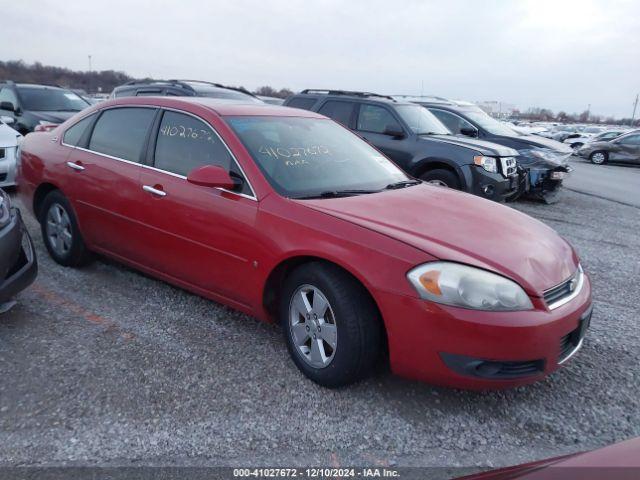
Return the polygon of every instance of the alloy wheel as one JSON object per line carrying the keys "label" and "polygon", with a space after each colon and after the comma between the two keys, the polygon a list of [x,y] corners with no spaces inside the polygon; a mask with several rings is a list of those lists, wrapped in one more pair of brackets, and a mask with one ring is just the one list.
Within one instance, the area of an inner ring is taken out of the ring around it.
{"label": "alloy wheel", "polygon": [[46,225],[47,240],[50,246],[56,254],[63,257],[66,256],[71,248],[73,239],[71,227],[71,222],[69,216],[64,207],[57,203],[53,203],[47,212]]}
{"label": "alloy wheel", "polygon": [[435,179],[431,179],[433,180],[428,180],[427,183],[447,188],[449,187],[443,180]]}
{"label": "alloy wheel", "polygon": [[308,284],[299,287],[292,296],[289,309],[289,326],[292,340],[298,353],[305,362],[314,368],[325,368],[331,363],[335,355],[337,346],[337,326],[333,310],[325,295],[316,287]]}
{"label": "alloy wheel", "polygon": [[605,159],[605,157],[604,153],[600,152],[599,152],[592,154],[592,162],[596,164],[600,164],[604,163]]}

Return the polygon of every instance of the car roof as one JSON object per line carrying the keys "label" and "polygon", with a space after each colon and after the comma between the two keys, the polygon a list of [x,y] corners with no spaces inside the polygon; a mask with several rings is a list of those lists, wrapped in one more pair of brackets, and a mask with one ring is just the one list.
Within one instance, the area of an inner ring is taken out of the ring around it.
{"label": "car roof", "polygon": [[96,104],[97,110],[120,105],[148,105],[179,109],[194,106],[204,107],[221,116],[272,116],[318,118],[327,118],[322,115],[310,111],[264,103],[258,103],[208,97],[178,97],[156,96],[147,96],[143,97],[121,97]]}
{"label": "car roof", "polygon": [[298,97],[321,99],[325,98],[335,100],[365,101],[370,102],[378,102],[393,105],[411,105],[413,102],[402,100],[398,100],[390,96],[367,92],[339,90],[321,89],[306,89],[289,97],[290,98],[300,98]]}
{"label": "car roof", "polygon": [[14,86],[21,88],[45,89],[66,90],[70,90],[68,89],[63,87],[52,85],[35,84],[27,83],[18,83]]}

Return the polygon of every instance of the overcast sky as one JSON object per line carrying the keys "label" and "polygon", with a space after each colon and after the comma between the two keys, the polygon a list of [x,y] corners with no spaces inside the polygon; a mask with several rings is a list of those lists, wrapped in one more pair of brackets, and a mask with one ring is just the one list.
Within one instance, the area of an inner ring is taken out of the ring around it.
{"label": "overcast sky", "polygon": [[584,111],[590,103],[592,113],[630,117],[635,96],[640,90],[640,0],[394,0],[334,0],[320,1],[302,0],[220,1],[188,0],[156,1],[120,0],[99,1],[83,0],[0,0],[1,35],[0,60],[16,59],[85,70],[91,53],[95,70],[117,69],[137,77],[200,79],[253,88],[264,85],[292,88],[335,88],[364,90],[390,94],[431,94],[465,100],[494,100],[513,103],[523,109],[536,105],[571,113]]}

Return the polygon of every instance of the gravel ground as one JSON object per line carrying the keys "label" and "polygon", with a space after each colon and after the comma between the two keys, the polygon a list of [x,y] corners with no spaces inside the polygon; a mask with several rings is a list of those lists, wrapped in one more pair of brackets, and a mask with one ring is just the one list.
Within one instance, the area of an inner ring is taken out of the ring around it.
{"label": "gravel ground", "polygon": [[555,206],[520,201],[515,207],[551,225],[576,246],[594,283],[595,311],[591,329],[583,349],[565,368],[535,385],[508,391],[479,393],[441,389],[397,378],[382,369],[364,383],[337,391],[325,390],[305,380],[290,361],[279,329],[101,259],[83,270],[65,269],[53,263],[45,253],[35,222],[29,218],[42,268],[37,282],[19,297],[19,305],[0,319],[0,465],[248,465],[306,465],[499,466],[598,447],[640,435],[640,346],[637,301],[640,296],[640,209],[566,190]]}

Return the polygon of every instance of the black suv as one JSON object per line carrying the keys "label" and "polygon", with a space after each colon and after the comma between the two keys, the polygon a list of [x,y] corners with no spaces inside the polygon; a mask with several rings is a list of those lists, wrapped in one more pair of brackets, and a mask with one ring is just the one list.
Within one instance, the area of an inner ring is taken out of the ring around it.
{"label": "black suv", "polygon": [[404,100],[409,100],[425,107],[432,113],[455,134],[481,139],[518,150],[518,164],[527,174],[522,176],[524,181],[520,186],[518,194],[527,194],[551,203],[555,201],[563,179],[571,170],[567,162],[573,152],[570,146],[541,136],[521,134],[490,116],[474,104],[447,100],[440,97],[403,97]]}
{"label": "black suv", "polygon": [[71,90],[56,86],[16,83],[9,81],[0,83],[0,115],[13,118],[12,128],[24,135],[33,131],[39,125],[50,127],[61,123],[80,111],[90,106],[89,103]]}
{"label": "black suv", "polygon": [[519,183],[515,157],[517,152],[509,148],[478,140],[455,137],[439,120],[425,109],[412,103],[399,101],[391,97],[371,93],[333,90],[305,90],[288,98],[283,105],[314,111],[331,118],[354,131],[413,176],[432,183],[469,192],[493,200],[502,201],[516,192]]}
{"label": "black suv", "polygon": [[263,103],[258,97],[244,89],[225,86],[220,84],[194,80],[149,80],[147,81],[131,81],[123,85],[116,87],[111,94],[111,98],[134,96],[191,96],[221,98],[226,99],[258,103]]}

